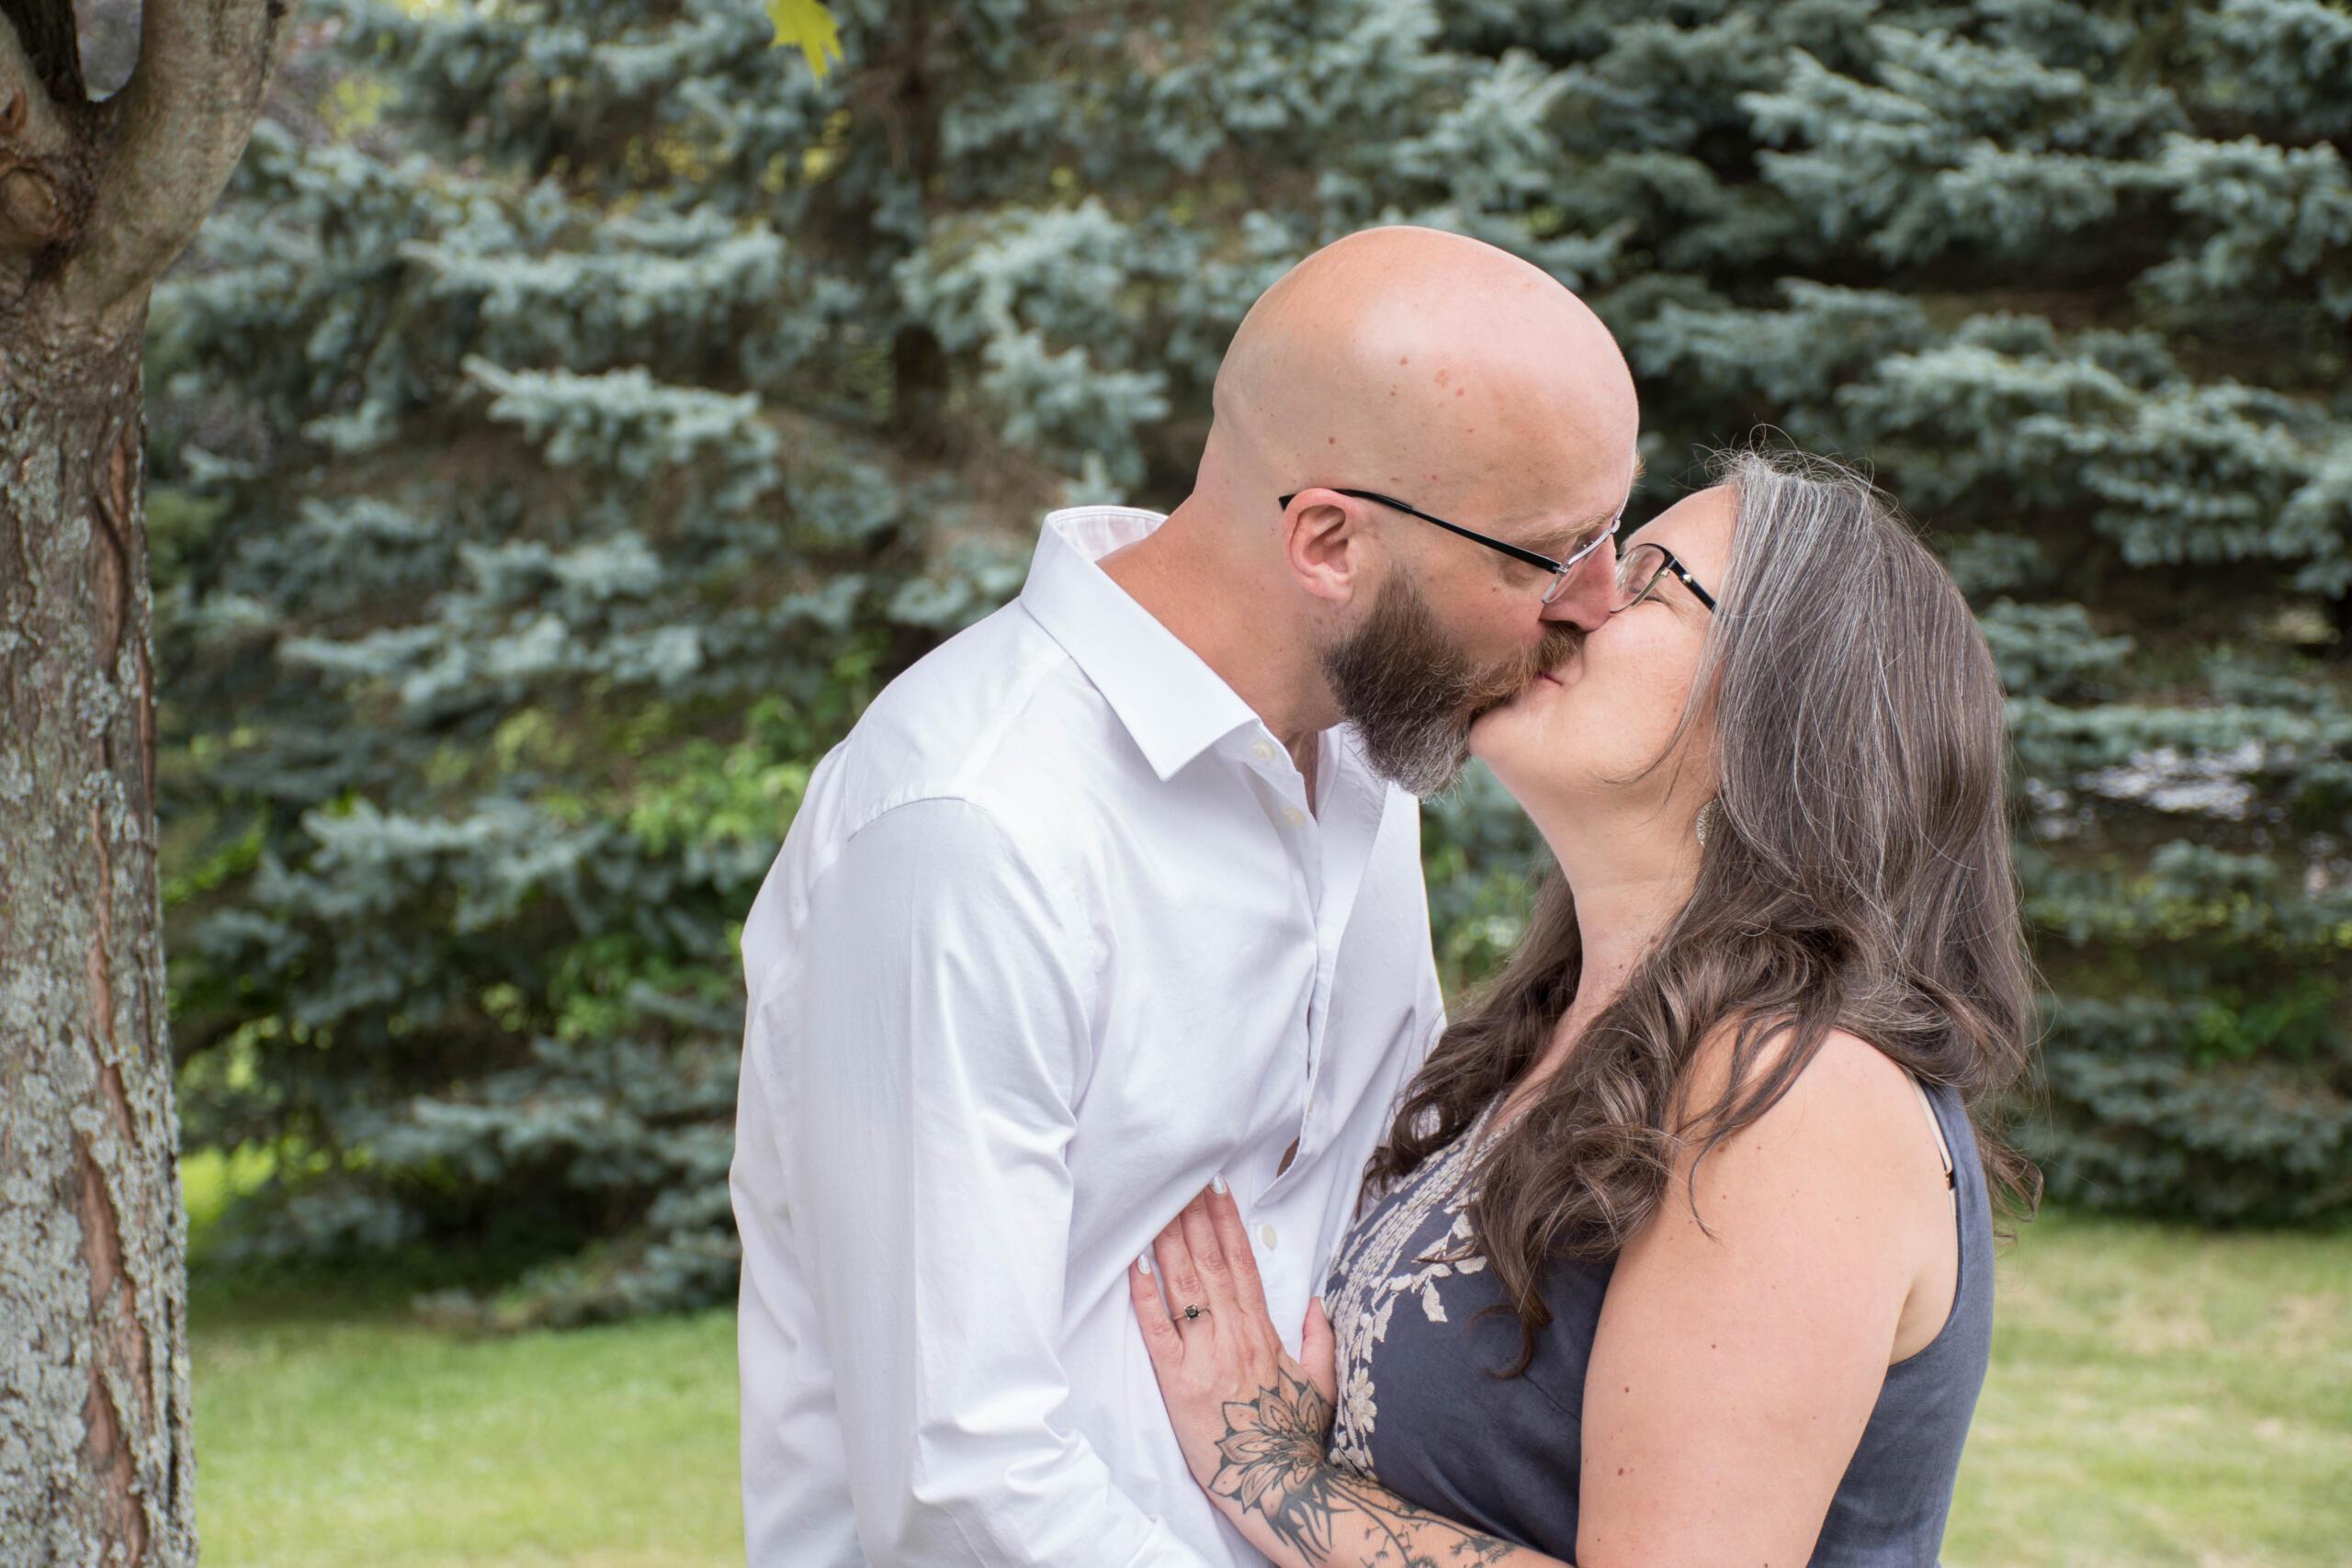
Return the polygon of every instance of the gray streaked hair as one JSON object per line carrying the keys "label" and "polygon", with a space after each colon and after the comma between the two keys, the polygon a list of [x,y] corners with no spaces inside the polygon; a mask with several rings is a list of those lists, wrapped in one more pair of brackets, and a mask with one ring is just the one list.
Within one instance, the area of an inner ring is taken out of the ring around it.
{"label": "gray streaked hair", "polygon": [[[1770,1110],[1834,1029],[1848,1030],[1924,1078],[1961,1089],[1992,1185],[2013,1214],[2032,1212],[2039,1176],[2000,1136],[1994,1112],[2029,1062],[2033,975],[2024,946],[2007,823],[2004,703],[1989,649],[1956,585],[1888,499],[1858,472],[1825,458],[1747,450],[1719,455],[1713,473],[1736,497],[1732,555],[1685,711],[1657,768],[1696,726],[1713,727],[1717,807],[1691,897],[1528,1110],[1498,1138],[1469,1210],[1476,1237],[1522,1327],[1521,1372],[1549,1314],[1540,1292],[1544,1264],[1557,1257],[1610,1257],[1645,1224],[1664,1199],[1678,1150],[1696,1143],[1700,1157]],[[1555,866],[1540,889],[1528,933],[1498,975],[1469,1000],[1409,1087],[1368,1173],[1374,1189],[1406,1174],[1453,1140],[1535,1062],[1576,995],[1582,960],[1572,893]],[[1697,1044],[1724,1024],[1734,1026],[1728,1083],[1713,1105],[1686,1106],[1679,1094]]]}

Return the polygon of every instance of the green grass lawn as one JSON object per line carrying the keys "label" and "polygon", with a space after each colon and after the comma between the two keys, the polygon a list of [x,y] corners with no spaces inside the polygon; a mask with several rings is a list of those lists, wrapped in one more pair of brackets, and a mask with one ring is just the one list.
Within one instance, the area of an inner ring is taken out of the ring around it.
{"label": "green grass lawn", "polygon": [[[729,1311],[608,1328],[469,1340],[406,1321],[404,1287],[283,1275],[229,1278],[201,1267],[203,1226],[220,1203],[225,1177],[217,1161],[185,1166],[199,1265],[191,1300],[198,1519],[209,1568],[563,1564],[567,1568],[677,1568],[741,1563],[733,1321]],[[1946,1548],[1951,1568],[2185,1564],[2226,1568],[2352,1562],[2352,1236],[2223,1236],[2159,1226],[2052,1215],[2029,1227],[2002,1262],[1995,1362],[1968,1450]]]}

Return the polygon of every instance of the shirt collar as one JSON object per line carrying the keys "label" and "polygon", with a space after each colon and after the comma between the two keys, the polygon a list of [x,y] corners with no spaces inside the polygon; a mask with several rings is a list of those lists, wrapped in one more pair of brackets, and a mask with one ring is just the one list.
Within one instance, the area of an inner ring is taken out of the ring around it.
{"label": "shirt collar", "polygon": [[1150,534],[1165,521],[1164,514],[1130,507],[1097,505],[1057,510],[1046,516],[1020,600],[1027,613],[1057,642],[1103,695],[1163,782],[1237,728],[1259,722],[1257,714],[1204,660],[1099,568],[1098,558]]}

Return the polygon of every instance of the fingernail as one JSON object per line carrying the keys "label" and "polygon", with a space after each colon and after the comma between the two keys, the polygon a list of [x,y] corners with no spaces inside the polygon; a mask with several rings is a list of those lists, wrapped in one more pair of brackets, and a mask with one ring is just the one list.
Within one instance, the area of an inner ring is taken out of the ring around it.
{"label": "fingernail", "polygon": [[1227,1195],[1228,1191],[1228,1186],[1221,1173],[1213,1176],[1211,1183],[1212,1190],[1220,1195]]}
{"label": "fingernail", "polygon": [[1138,1256],[1137,1266],[1143,1275],[1149,1278],[1153,1273],[1153,1268],[1149,1253],[1148,1250]]}

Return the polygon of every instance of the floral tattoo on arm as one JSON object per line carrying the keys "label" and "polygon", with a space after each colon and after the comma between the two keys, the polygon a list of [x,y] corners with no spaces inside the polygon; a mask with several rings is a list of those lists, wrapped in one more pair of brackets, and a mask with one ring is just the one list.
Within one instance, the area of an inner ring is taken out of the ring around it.
{"label": "floral tattoo on arm", "polygon": [[1520,1554],[1518,1547],[1414,1507],[1367,1478],[1328,1461],[1325,1449],[1333,1416],[1332,1405],[1312,1384],[1284,1370],[1255,1399],[1224,1404],[1225,1431],[1217,1445],[1221,1464],[1207,1490],[1262,1517],[1274,1536],[1310,1564],[1351,1568],[1359,1563],[1385,1568],[1444,1568],[1499,1564]]}

